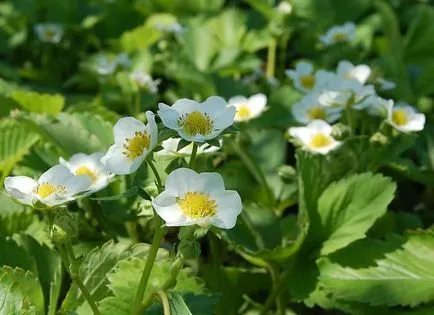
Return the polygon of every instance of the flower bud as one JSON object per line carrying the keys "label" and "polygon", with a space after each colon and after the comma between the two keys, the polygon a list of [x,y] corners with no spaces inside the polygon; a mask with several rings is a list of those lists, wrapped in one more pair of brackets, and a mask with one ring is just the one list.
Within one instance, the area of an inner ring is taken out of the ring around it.
{"label": "flower bud", "polygon": [[384,145],[388,142],[388,138],[383,134],[379,132],[376,132],[375,134],[371,136],[370,141],[371,143],[375,144]]}
{"label": "flower bud", "polygon": [[55,216],[51,230],[51,237],[53,242],[61,244],[66,242],[78,236],[78,224],[76,218],[72,215],[66,212],[62,211],[55,214]]}

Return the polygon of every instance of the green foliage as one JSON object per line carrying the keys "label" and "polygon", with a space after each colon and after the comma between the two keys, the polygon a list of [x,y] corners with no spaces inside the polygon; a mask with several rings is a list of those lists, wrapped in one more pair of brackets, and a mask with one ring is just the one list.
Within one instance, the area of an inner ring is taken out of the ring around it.
{"label": "green foliage", "polygon": [[[395,236],[383,243],[371,244],[373,252],[361,251],[352,251],[350,255],[341,253],[349,263],[334,262],[326,259],[320,263],[320,284],[326,292],[330,293],[335,298],[350,301],[367,303],[371,305],[381,305],[394,306],[399,305],[416,306],[422,303],[427,303],[433,299],[433,287],[432,260],[434,248],[434,236],[431,230],[411,232],[402,240]],[[403,243],[392,251],[386,251],[379,257],[374,254],[382,248],[396,244],[398,241]],[[370,259],[370,265],[359,265],[365,260]]]}
{"label": "green foliage", "polygon": [[42,291],[36,277],[30,272],[26,272],[23,270],[15,267],[15,269],[5,266],[0,269],[0,301],[2,301],[0,309],[0,314],[44,314],[44,303]]}
{"label": "green foliage", "polygon": [[62,110],[64,106],[65,101],[63,96],[58,94],[54,95],[48,94],[42,94],[30,91],[22,90],[16,90],[11,93],[11,98],[18,103],[21,108],[25,110],[30,112],[52,114],[50,115],[55,115],[59,114]]}

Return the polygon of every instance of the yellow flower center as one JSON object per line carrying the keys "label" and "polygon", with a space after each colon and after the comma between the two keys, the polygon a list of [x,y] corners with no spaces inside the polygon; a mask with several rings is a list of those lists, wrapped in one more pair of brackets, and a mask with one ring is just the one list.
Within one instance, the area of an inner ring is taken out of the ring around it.
{"label": "yellow flower center", "polygon": [[205,218],[206,217],[213,216],[216,214],[217,206],[215,201],[208,195],[198,192],[187,192],[182,198],[178,198],[177,202],[183,213],[186,216],[193,219]]}
{"label": "yellow flower center", "polygon": [[304,88],[308,89],[312,89],[314,87],[315,83],[315,76],[313,75],[311,75],[307,74],[309,75],[304,75],[300,77],[301,84]]}
{"label": "yellow flower center", "polygon": [[250,117],[251,115],[251,111],[247,104],[243,104],[239,106],[237,110],[237,116],[242,119],[246,119]]}
{"label": "yellow flower center", "polygon": [[395,110],[394,110],[392,114],[392,120],[395,124],[399,126],[406,125],[408,122],[408,116],[405,110],[399,109]]}
{"label": "yellow flower center", "polygon": [[146,131],[136,131],[134,137],[130,138],[126,138],[126,143],[122,144],[124,149],[123,153],[127,158],[131,159],[135,159],[141,156],[143,153],[145,149],[149,149],[151,140],[150,137]]}
{"label": "yellow flower center", "polygon": [[87,167],[85,166],[81,166],[75,171],[75,175],[87,175],[91,177],[92,181],[92,182],[96,182],[96,181],[98,177],[95,172],[94,172]]}
{"label": "yellow flower center", "polygon": [[308,110],[308,115],[311,120],[320,119],[325,121],[326,115],[324,108],[318,107],[314,107]]}
{"label": "yellow flower center", "polygon": [[333,34],[333,38],[335,42],[342,42],[347,40],[347,34],[343,33],[338,33],[340,32]]}
{"label": "yellow flower center", "polygon": [[332,138],[321,133],[318,133],[314,135],[311,140],[310,145],[313,148],[320,148],[325,147],[331,144],[332,142]]}
{"label": "yellow flower center", "polygon": [[37,189],[36,193],[40,196],[44,198],[45,198],[57,191],[57,189],[54,185],[47,183],[41,183],[37,188]]}
{"label": "yellow flower center", "polygon": [[190,135],[207,135],[211,133],[213,129],[213,122],[208,115],[198,111],[194,111],[181,117],[178,122],[180,126],[182,126],[185,132]]}
{"label": "yellow flower center", "polygon": [[56,32],[52,30],[49,30],[45,31],[45,37],[48,39],[53,39],[56,34]]}

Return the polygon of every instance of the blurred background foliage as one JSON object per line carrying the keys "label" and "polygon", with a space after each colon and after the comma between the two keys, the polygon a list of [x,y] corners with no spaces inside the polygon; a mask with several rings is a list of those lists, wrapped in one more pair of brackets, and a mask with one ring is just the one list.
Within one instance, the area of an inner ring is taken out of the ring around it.
{"label": "blurred background foliage", "polygon": [[[434,128],[433,124],[434,68],[434,8],[431,1],[415,0],[291,0],[292,12],[286,15],[277,12],[278,1],[266,0],[8,0],[0,2],[0,173],[3,180],[8,174],[38,176],[62,157],[67,158],[77,152],[105,151],[112,142],[112,126],[120,116],[134,115],[142,119],[144,110],[155,110],[159,101],[171,104],[181,97],[202,100],[211,95],[218,95],[227,99],[236,94],[267,93],[269,110],[257,119],[240,127],[241,137],[225,145],[222,151],[198,161],[198,170],[215,169],[224,176],[227,188],[238,190],[245,202],[257,234],[264,238],[260,247],[245,224],[223,236],[237,252],[279,261],[287,257],[304,238],[303,225],[297,226],[298,179],[295,170],[294,148],[286,141],[283,130],[295,124],[290,111],[291,105],[301,97],[283,74],[300,59],[310,60],[319,68],[334,69],[340,60],[347,59],[355,64],[366,63],[372,67],[375,77],[388,79],[398,84],[396,89],[384,92],[383,96],[408,102],[427,115],[426,127],[419,137],[407,139],[399,146],[378,153],[378,168],[398,181],[398,194],[392,205],[394,211],[382,218],[369,233],[381,237],[390,232],[401,232],[406,228],[427,227],[433,223],[434,189]],[[149,203],[131,198],[125,178],[118,178],[94,200],[86,200],[70,208],[80,214],[80,242],[75,248],[80,254],[116,236],[129,236],[138,240],[149,239]],[[220,314],[233,314],[244,305],[254,304],[246,294],[263,295],[270,285],[261,270],[246,268],[245,262],[238,262],[238,266],[225,266],[226,262],[240,258],[224,247],[205,244],[205,252],[221,256],[222,267],[208,263],[206,254],[201,272],[209,288],[223,294],[217,309]],[[48,238],[41,232],[43,221],[33,221],[36,215],[12,203],[1,194],[0,234],[11,235],[17,232],[32,236],[45,246],[50,246]],[[354,146],[349,142],[337,163],[324,165],[321,171],[334,169],[326,184],[347,174],[369,170],[366,159],[374,154],[361,144]],[[325,48],[319,45],[318,37],[330,27],[348,21],[357,23],[357,39],[348,45]],[[34,28],[37,23],[59,23],[65,31],[59,43],[42,42],[35,34]],[[128,77],[133,70],[143,70],[159,80],[158,91],[137,88]],[[152,190],[152,178],[142,169],[135,179]],[[162,171],[174,164],[171,158],[157,158],[158,168]],[[275,212],[265,213],[261,205],[270,203],[271,197]],[[259,165],[265,174],[268,185],[254,169]],[[275,63],[269,65],[275,47]],[[139,217],[139,226],[130,226]],[[28,218],[16,220],[16,216]]]}

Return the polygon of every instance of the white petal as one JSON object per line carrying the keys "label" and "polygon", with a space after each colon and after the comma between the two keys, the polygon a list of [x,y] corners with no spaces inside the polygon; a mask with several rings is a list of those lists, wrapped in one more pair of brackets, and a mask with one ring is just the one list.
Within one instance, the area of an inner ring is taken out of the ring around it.
{"label": "white petal", "polygon": [[171,191],[166,190],[161,193],[154,199],[153,198],[152,204],[154,208],[157,213],[166,223],[166,225],[171,226],[182,221],[186,219],[179,207],[177,203],[177,196],[173,195]]}
{"label": "white petal", "polygon": [[313,134],[312,130],[306,127],[293,127],[288,129],[289,133],[292,137],[297,138],[304,144],[306,144],[310,142]]}
{"label": "white petal", "polygon": [[314,69],[312,64],[307,62],[301,61],[296,64],[296,70],[298,75],[304,75],[313,73],[313,71]]}
{"label": "white petal", "polygon": [[234,227],[236,223],[237,217],[241,212],[242,208],[242,204],[241,199],[239,195],[236,191],[228,190],[219,193],[212,196],[215,200],[217,204],[218,210],[217,215],[211,219],[211,223],[216,226],[220,228],[226,229],[230,229]]}
{"label": "white petal", "polygon": [[121,145],[116,144],[111,146],[105,156],[100,161],[106,166],[107,170],[114,174],[120,175],[124,175],[131,174],[137,170],[140,166],[144,159],[144,157],[140,157],[134,160],[128,159],[122,152],[124,151]]}
{"label": "white petal", "polygon": [[232,125],[233,125],[236,112],[236,108],[233,106],[228,106],[230,107],[225,107],[222,111],[213,117],[214,123],[214,128],[222,130]]}
{"label": "white petal", "polygon": [[79,193],[86,191],[92,183],[92,179],[90,176],[86,175],[81,175],[79,176],[75,176],[68,179],[64,184],[64,185],[66,189],[66,195],[71,196],[73,196]]}
{"label": "white petal", "polygon": [[141,121],[133,117],[126,117],[119,119],[115,125],[113,130],[114,132],[115,143],[119,144],[124,142],[126,138],[130,138],[134,137],[135,132],[140,131],[144,132],[145,128],[145,124]]}
{"label": "white petal", "polygon": [[37,182],[30,177],[22,176],[16,176],[14,177],[6,177],[4,181],[4,185],[7,192],[15,199],[21,203],[32,206],[33,193],[33,189],[37,188]]}
{"label": "white petal", "polygon": [[250,97],[248,101],[248,103],[255,117],[256,116],[260,113],[263,112],[267,103],[267,96],[261,93],[260,94],[256,94]]}
{"label": "white petal", "polygon": [[[150,146],[147,151],[151,151],[155,146],[158,140],[158,129],[157,125],[155,121],[155,116],[151,111],[147,111],[146,114],[147,119],[147,123],[146,127],[147,131],[150,136]],[[144,152],[145,155],[149,152]]]}
{"label": "white petal", "polygon": [[365,65],[358,65],[353,71],[353,77],[363,84],[366,82],[369,77],[371,73],[371,70],[369,66]]}
{"label": "white petal", "polygon": [[176,130],[180,128],[178,122],[180,115],[177,110],[176,110],[169,106],[163,103],[159,103],[159,109],[157,113],[165,126],[171,129],[175,129]]}
{"label": "white petal", "polygon": [[332,131],[332,127],[326,122],[322,120],[317,120],[314,120],[308,124],[307,128],[316,132],[319,132],[324,134],[328,136],[330,135]]}
{"label": "white petal", "polygon": [[185,168],[180,168],[171,172],[168,176],[166,180],[165,187],[166,190],[171,192],[174,196],[181,196],[190,191],[194,191],[197,187],[196,186],[198,175],[195,171]]}
{"label": "white petal", "polygon": [[200,104],[201,111],[208,113],[212,115],[216,113],[218,113],[225,109],[228,105],[226,101],[222,98],[217,96],[209,96],[204,102]]}
{"label": "white petal", "polygon": [[58,164],[54,166],[41,175],[41,176],[38,181],[38,183],[49,183],[53,185],[61,185],[69,178],[75,176],[72,173],[66,166]]}
{"label": "white petal", "polygon": [[70,165],[75,166],[80,165],[87,164],[89,160],[89,156],[86,154],[82,153],[79,153],[72,155],[70,159],[68,161]]}
{"label": "white petal", "polygon": [[310,147],[306,146],[305,149],[311,152],[325,155],[341,146],[342,142],[336,141],[332,141],[329,145],[325,147],[315,148]]}
{"label": "white petal", "polygon": [[240,105],[246,104],[248,100],[245,96],[242,96],[238,95],[229,99],[228,104],[236,107]]}
{"label": "white petal", "polygon": [[179,114],[183,114],[188,113],[193,111],[198,110],[198,109],[200,105],[199,103],[193,100],[184,98],[178,100],[173,104],[171,108],[177,111]]}
{"label": "white petal", "polygon": [[208,194],[212,192],[224,191],[225,190],[224,183],[222,176],[218,173],[214,172],[203,172],[205,173],[201,173],[196,176],[196,182],[195,184],[197,188],[195,189]]}

